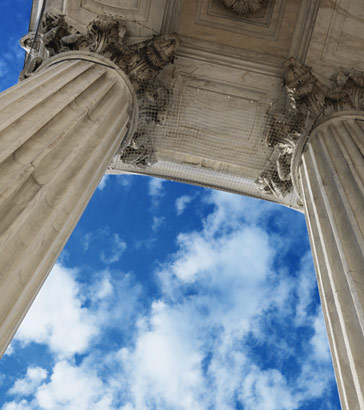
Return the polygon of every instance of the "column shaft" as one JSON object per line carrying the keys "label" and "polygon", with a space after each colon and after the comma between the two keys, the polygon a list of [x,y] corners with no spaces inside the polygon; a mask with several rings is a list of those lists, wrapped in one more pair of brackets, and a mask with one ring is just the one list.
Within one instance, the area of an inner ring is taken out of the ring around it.
{"label": "column shaft", "polygon": [[75,59],[58,62],[0,95],[0,358],[6,348],[60,253],[115,153],[126,134],[133,102],[133,95],[128,81],[119,70],[91,61]]}
{"label": "column shaft", "polygon": [[316,270],[319,289],[342,407],[345,410],[364,409],[364,118],[349,116],[332,118],[314,129],[307,146],[303,154],[299,172],[307,222]]}

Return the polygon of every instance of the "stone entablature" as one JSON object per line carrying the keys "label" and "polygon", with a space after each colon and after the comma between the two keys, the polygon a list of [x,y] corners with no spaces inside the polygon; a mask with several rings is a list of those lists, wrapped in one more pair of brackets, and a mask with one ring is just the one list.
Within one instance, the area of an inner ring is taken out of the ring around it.
{"label": "stone entablature", "polygon": [[301,64],[291,57],[284,63],[285,75],[285,88],[288,99],[288,109],[268,112],[269,129],[265,141],[266,145],[275,148],[273,163],[268,164],[256,182],[258,189],[264,194],[269,194],[282,199],[294,189],[292,181],[292,162],[297,145],[304,138],[308,138],[310,132],[319,123],[336,113],[347,111],[364,111],[364,73],[357,71],[340,71],[332,78],[329,85],[325,84],[316,77],[308,66]]}

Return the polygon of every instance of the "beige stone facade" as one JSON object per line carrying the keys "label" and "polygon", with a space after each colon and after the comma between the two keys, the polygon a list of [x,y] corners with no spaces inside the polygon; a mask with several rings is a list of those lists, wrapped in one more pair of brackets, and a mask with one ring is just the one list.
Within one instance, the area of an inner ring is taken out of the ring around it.
{"label": "beige stone facade", "polygon": [[[5,119],[1,132],[1,191],[0,306],[1,350],[5,349],[62,248],[104,172],[144,174],[211,187],[280,203],[305,213],[310,235],[324,315],[343,409],[364,409],[364,327],[363,296],[364,270],[364,3],[359,0],[48,0],[46,8],[40,0],[34,0],[29,34],[21,41],[28,55],[20,84],[0,96],[0,113]],[[30,245],[35,229],[44,239]],[[81,191],[81,200],[76,201],[72,192]],[[22,254],[15,264],[14,252]],[[60,137],[67,141],[64,145],[57,143]],[[18,112],[9,121],[9,112]]]}

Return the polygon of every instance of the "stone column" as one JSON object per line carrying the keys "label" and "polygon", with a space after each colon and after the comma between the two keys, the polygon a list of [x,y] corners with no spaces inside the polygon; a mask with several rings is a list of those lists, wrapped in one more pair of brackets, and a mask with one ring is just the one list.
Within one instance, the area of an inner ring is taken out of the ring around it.
{"label": "stone column", "polygon": [[275,147],[277,160],[274,167],[264,170],[257,182],[258,187],[265,193],[282,197],[294,191],[303,204],[312,249],[320,295],[342,408],[346,410],[364,410],[364,73],[355,71],[337,73],[333,78],[319,80],[309,67],[303,65],[291,58],[284,63],[287,98],[287,107],[270,113],[270,129],[266,139],[268,145]]}
{"label": "stone column", "polygon": [[127,29],[123,21],[110,16],[98,17],[88,25],[86,33],[82,33],[69,24],[65,16],[45,12],[34,42],[33,34],[25,36],[20,42],[32,57],[26,64],[21,76],[25,81],[0,95],[0,353],[1,357],[56,260],[104,173],[115,154],[136,157],[143,155],[144,148],[137,138],[143,133],[137,127],[138,110],[136,100],[149,92],[149,101],[159,72],[169,63],[173,62],[174,52],[180,42],[176,34],[158,36],[137,43],[128,41]]}
{"label": "stone column", "polygon": [[312,131],[307,145],[304,150],[298,170],[307,223],[316,270],[320,294],[342,407],[346,410],[364,409],[364,113],[350,114],[339,114],[323,122]]}
{"label": "stone column", "polygon": [[109,61],[96,55],[92,57],[72,52],[64,56],[60,55],[54,60],[50,60],[47,67],[27,80],[9,89],[0,96],[0,293],[0,354],[2,355],[56,260],[104,173],[113,156],[127,134],[134,103],[134,92],[126,75]]}

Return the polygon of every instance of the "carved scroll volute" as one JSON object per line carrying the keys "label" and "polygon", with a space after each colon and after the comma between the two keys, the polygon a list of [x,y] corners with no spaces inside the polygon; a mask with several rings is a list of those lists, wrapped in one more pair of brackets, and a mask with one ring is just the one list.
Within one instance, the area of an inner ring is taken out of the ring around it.
{"label": "carved scroll volute", "polygon": [[294,105],[294,108],[301,112],[305,112],[309,111],[314,117],[318,116],[322,113],[327,91],[327,87],[318,80],[312,73],[310,68],[301,64],[293,58],[290,58],[284,63],[286,91]]}
{"label": "carved scroll volute", "polygon": [[[101,16],[91,21],[86,34],[81,33],[69,24],[64,15],[49,14],[45,15],[39,30],[39,36],[44,52],[38,57],[47,58],[63,52],[85,50],[99,54],[108,58],[126,72],[132,81],[139,83],[156,78],[161,70],[168,64],[173,62],[175,52],[180,42],[178,34],[159,36],[134,44],[129,45],[126,26],[122,20],[111,16]],[[24,48],[29,47],[30,39],[28,35],[23,38]],[[27,77],[33,73],[29,69],[23,76]]]}
{"label": "carved scroll volute", "polygon": [[285,111],[268,112],[268,133],[265,141],[266,145],[275,148],[272,157],[256,182],[257,188],[265,195],[270,194],[281,198],[293,191],[291,180],[291,163],[292,155],[301,136],[308,134],[310,130],[318,121],[335,113],[347,110],[364,110],[364,73],[356,71],[345,72],[341,71],[331,78],[327,85],[322,83],[311,71],[310,67],[301,64],[291,57],[284,63],[285,77],[285,87],[288,99],[288,107]]}
{"label": "carved scroll volute", "polygon": [[[127,145],[122,147],[119,153],[119,159],[126,164],[142,168],[149,166],[156,162],[155,151],[150,135],[154,127],[160,123],[167,105],[169,92],[164,84],[157,78],[162,69],[169,63],[173,63],[175,52],[180,43],[179,36],[175,34],[156,36],[148,40],[130,44],[125,22],[112,16],[100,16],[89,23],[86,34],[81,33],[68,22],[65,16],[50,13],[46,13],[40,26],[37,40],[41,45],[38,50],[34,50],[34,32],[22,38],[23,47],[33,56],[22,73],[21,79],[27,78],[38,69],[43,60],[63,52],[76,51],[87,51],[99,54],[111,60],[127,74],[136,91],[139,108],[139,116],[137,130]],[[38,51],[38,56],[34,57],[34,51]]]}

